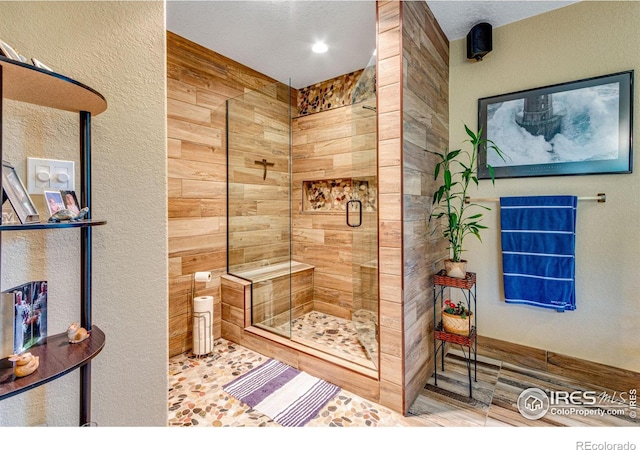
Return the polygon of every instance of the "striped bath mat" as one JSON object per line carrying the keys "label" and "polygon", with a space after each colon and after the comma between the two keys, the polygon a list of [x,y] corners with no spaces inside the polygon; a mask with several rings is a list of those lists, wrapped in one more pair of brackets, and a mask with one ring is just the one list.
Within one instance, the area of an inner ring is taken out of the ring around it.
{"label": "striped bath mat", "polygon": [[319,411],[340,391],[339,387],[299,371],[287,365],[273,359],[269,360],[222,387],[229,394],[272,419],[277,423],[286,427],[298,427],[303,426],[316,416]]}

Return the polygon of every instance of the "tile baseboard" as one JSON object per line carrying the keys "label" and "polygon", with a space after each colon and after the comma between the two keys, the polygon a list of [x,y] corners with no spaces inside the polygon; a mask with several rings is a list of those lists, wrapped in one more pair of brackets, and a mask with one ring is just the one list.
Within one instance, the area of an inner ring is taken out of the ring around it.
{"label": "tile baseboard", "polygon": [[633,388],[637,388],[640,377],[640,373],[603,364],[556,353],[546,350],[526,346],[483,336],[478,336],[478,354],[521,366],[548,372],[553,374],[567,376],[573,379],[623,392]]}

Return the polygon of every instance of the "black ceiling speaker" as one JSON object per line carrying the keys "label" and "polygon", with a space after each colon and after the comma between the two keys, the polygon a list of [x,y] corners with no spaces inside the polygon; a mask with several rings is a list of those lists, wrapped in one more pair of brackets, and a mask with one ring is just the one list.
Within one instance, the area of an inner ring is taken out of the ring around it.
{"label": "black ceiling speaker", "polygon": [[492,27],[490,23],[483,22],[474,26],[467,35],[467,59],[475,59],[480,62],[484,56],[492,50]]}

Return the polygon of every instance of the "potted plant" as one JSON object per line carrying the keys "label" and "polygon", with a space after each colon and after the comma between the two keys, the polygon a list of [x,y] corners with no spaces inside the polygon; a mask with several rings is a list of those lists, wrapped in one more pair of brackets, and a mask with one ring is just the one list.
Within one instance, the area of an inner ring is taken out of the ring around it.
{"label": "potted plant", "polygon": [[468,336],[470,331],[470,327],[471,317],[473,313],[467,309],[463,302],[459,302],[456,304],[450,300],[445,300],[442,312],[442,323],[445,331],[451,333]]}
{"label": "potted plant", "polygon": [[[467,134],[470,138],[464,141],[471,144],[471,150],[467,152],[460,149],[452,150],[446,149],[442,152],[428,151],[438,157],[438,161],[435,167],[434,179],[438,180],[441,176],[442,183],[433,195],[433,207],[429,222],[433,219],[443,219],[441,223],[443,236],[449,243],[450,258],[445,261],[445,269],[447,276],[465,279],[467,261],[462,259],[463,243],[466,236],[473,235],[481,241],[480,230],[488,228],[480,223],[483,213],[476,212],[476,208],[491,209],[485,206],[468,202],[467,192],[471,183],[478,187],[478,179],[475,173],[479,151],[493,150],[503,159],[502,152],[491,140],[481,139],[482,129],[476,134],[464,125]],[[493,167],[488,164],[488,169],[492,182],[495,182]]]}

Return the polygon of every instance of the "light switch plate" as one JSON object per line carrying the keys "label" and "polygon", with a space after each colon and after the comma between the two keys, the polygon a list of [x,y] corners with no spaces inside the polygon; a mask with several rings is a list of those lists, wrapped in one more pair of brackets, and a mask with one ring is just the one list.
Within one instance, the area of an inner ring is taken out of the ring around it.
{"label": "light switch plate", "polygon": [[74,181],[75,177],[74,168],[75,165],[73,161],[54,160],[35,158],[27,158],[27,189],[30,194],[42,194],[44,190],[74,190]]}

